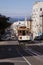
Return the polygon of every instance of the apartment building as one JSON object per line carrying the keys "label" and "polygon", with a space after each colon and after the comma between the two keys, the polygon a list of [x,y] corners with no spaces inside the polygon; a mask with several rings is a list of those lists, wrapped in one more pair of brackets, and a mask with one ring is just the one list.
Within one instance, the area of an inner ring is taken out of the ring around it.
{"label": "apartment building", "polygon": [[37,36],[40,36],[43,32],[43,2],[38,1],[40,2],[36,2],[33,4],[32,13],[32,27],[33,39]]}

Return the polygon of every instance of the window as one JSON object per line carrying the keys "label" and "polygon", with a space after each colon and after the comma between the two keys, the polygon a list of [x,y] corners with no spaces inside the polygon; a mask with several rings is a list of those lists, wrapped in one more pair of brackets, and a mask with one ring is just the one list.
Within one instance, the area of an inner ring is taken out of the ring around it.
{"label": "window", "polygon": [[19,31],[20,33],[22,32],[20,31]]}
{"label": "window", "polygon": [[42,11],[42,8],[40,8],[40,11]]}
{"label": "window", "polygon": [[28,30],[27,33],[28,35]]}
{"label": "window", "polygon": [[22,35],[26,35],[24,30]]}

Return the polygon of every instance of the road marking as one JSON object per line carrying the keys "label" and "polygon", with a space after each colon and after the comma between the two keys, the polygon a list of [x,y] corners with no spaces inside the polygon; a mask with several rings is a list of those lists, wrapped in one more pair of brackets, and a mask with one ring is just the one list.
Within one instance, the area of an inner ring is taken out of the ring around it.
{"label": "road marking", "polygon": [[21,53],[17,51],[19,55],[21,55],[25,61],[26,61],[28,65],[32,65],[31,64]]}
{"label": "road marking", "polygon": [[2,41],[1,40],[0,45],[19,45],[18,41]]}
{"label": "road marking", "polygon": [[30,65],[32,64],[23,56],[23,59]]}
{"label": "road marking", "polygon": [[3,59],[4,60],[0,60],[0,62],[26,62],[24,61],[19,61],[15,60],[17,61],[13,60]]}
{"label": "road marking", "polygon": [[[43,60],[40,57],[37,56],[41,56],[38,54],[29,49],[27,50],[30,51],[32,53],[31,55],[34,55],[33,57],[40,61],[43,63]],[[25,50],[25,52],[27,52],[29,54],[28,52]],[[34,54],[36,54],[34,55]],[[36,55],[36,56],[35,56]]]}
{"label": "road marking", "polygon": [[36,43],[34,44],[26,44],[26,46],[36,46],[34,45],[38,46],[42,46],[43,44],[43,43]]}
{"label": "road marking", "polygon": [[32,51],[34,50],[30,49],[29,50],[30,52],[38,56],[40,54],[38,54]]}

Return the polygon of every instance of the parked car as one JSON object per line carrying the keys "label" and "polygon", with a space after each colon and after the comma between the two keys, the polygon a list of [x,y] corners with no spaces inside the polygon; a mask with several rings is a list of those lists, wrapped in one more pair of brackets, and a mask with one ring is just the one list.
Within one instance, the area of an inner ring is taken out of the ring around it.
{"label": "parked car", "polygon": [[43,35],[42,35],[35,37],[34,41],[35,40],[43,40]]}

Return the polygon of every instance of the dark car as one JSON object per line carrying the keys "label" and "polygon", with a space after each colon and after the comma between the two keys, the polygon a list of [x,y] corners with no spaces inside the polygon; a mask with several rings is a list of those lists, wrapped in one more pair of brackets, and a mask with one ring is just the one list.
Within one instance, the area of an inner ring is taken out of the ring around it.
{"label": "dark car", "polygon": [[42,35],[35,37],[34,41],[35,40],[43,40],[43,33]]}

